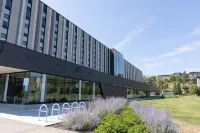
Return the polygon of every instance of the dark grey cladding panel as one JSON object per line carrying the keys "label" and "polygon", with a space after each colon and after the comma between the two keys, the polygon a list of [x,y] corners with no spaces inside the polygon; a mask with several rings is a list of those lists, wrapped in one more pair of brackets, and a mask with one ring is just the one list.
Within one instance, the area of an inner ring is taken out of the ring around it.
{"label": "dark grey cladding panel", "polygon": [[0,54],[3,54],[4,44],[1,40],[0,45]]}
{"label": "dark grey cladding panel", "polygon": [[103,83],[115,85],[119,86],[135,88],[143,90],[154,90],[154,88],[151,88],[149,85],[131,80],[129,80],[115,76],[104,73],[82,66],[69,62],[47,55],[34,51],[24,48],[5,42],[4,47],[3,55],[0,55],[0,65],[5,66],[22,69],[38,72],[55,75],[60,76],[69,77],[77,79],[85,80]]}
{"label": "dark grey cladding panel", "polygon": [[101,89],[103,93],[104,98],[105,97],[126,97],[126,93],[127,89],[122,87],[119,87],[107,84],[101,83],[100,84]]}

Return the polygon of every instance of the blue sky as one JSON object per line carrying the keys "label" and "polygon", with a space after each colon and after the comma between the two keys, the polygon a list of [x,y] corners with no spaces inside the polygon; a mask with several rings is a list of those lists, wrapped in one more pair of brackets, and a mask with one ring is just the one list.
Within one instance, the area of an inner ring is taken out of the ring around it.
{"label": "blue sky", "polygon": [[200,56],[200,12],[199,8],[200,2],[199,0],[55,0],[41,0],[64,16],[101,42],[110,48],[115,48],[123,54],[124,58],[143,71],[143,73],[148,75],[169,74],[174,72],[193,71],[200,71],[200,61],[198,60]]}

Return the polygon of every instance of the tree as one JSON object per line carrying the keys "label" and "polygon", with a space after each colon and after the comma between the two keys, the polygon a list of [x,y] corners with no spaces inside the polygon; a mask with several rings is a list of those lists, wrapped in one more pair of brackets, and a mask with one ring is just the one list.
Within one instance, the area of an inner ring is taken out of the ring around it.
{"label": "tree", "polygon": [[198,88],[196,84],[192,84],[194,83],[191,81],[189,83],[189,91],[191,95],[199,94],[198,93]]}
{"label": "tree", "polygon": [[164,85],[163,86],[165,90],[169,88],[169,84],[167,79],[164,79]]}
{"label": "tree", "polygon": [[188,74],[184,71],[181,77],[183,82],[185,82],[188,78]]}
{"label": "tree", "polygon": [[174,74],[171,74],[169,77],[169,81],[171,82],[175,82],[176,80],[176,78]]}
{"label": "tree", "polygon": [[183,82],[182,77],[183,76],[176,76],[176,81]]}
{"label": "tree", "polygon": [[156,88],[160,89],[161,91],[162,89],[162,95],[163,93],[164,88],[165,90],[164,84],[164,80],[159,76],[157,76],[155,82]]}
{"label": "tree", "polygon": [[175,95],[181,95],[182,92],[181,87],[181,82],[179,81],[175,81],[177,82],[173,82],[173,89],[172,90]]}

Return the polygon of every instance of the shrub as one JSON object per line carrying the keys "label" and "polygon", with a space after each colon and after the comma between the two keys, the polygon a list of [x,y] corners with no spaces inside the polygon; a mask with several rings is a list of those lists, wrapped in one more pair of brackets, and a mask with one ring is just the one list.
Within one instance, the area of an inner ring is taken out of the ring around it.
{"label": "shrub", "polygon": [[149,131],[155,133],[177,133],[176,128],[172,121],[170,113],[164,110],[157,110],[155,107],[151,106],[143,106],[138,102],[133,102],[129,104],[130,108],[131,108],[140,116],[142,121],[146,124]]}
{"label": "shrub", "polygon": [[108,114],[104,116],[102,120],[99,124],[97,128],[95,129],[95,133],[128,133],[126,132],[133,133],[147,133],[147,132],[146,128],[144,124],[136,114],[130,108],[126,108],[126,109],[119,114],[119,115],[111,113]]}
{"label": "shrub", "polygon": [[136,125],[132,127],[129,128],[128,133],[148,133],[147,129],[146,129],[145,125],[141,125],[143,124],[140,125]]}
{"label": "shrub", "polygon": [[95,128],[99,121],[100,120],[98,116],[94,113],[90,113],[89,111],[85,110],[79,111],[81,110],[77,110],[72,112],[71,113],[64,116],[62,120],[63,121],[62,124],[66,129],[81,131],[86,131],[93,130]]}
{"label": "shrub", "polygon": [[130,108],[126,108],[125,110],[120,113],[121,118],[124,124],[128,126],[129,127],[139,124],[141,124],[141,120],[136,113],[131,110]]}
{"label": "shrub", "polygon": [[[107,99],[100,99],[92,101],[91,105],[89,105],[89,109],[83,110],[84,111],[78,110],[76,110],[67,114],[68,115],[64,115],[62,119],[62,124],[65,128],[66,129],[81,131],[86,131],[94,129],[98,124],[103,116],[109,113],[115,113],[120,111],[124,108],[126,103],[126,99],[122,98],[109,98]],[[116,122],[115,124],[117,124]]]}
{"label": "shrub", "polygon": [[95,128],[95,133],[125,133],[127,132],[126,127],[127,126],[123,123],[122,122],[119,116],[115,114],[111,113],[110,113],[106,115],[105,115],[97,128],[96,130]]}
{"label": "shrub", "polygon": [[98,99],[91,102],[91,106],[90,107],[91,111],[96,113],[101,117],[102,117],[108,113],[117,113],[124,109],[125,105],[127,100],[123,98],[118,98],[110,97],[112,98],[102,99]]}

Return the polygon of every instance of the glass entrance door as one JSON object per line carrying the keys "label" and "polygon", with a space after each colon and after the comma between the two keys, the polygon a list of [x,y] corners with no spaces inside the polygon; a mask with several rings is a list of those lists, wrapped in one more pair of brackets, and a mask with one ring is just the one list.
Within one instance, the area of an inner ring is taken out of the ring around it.
{"label": "glass entrance door", "polygon": [[0,102],[3,102],[4,92],[6,79],[6,75],[0,75]]}
{"label": "glass entrance door", "polygon": [[24,84],[23,86],[24,81],[24,78],[29,77],[29,76],[28,72],[25,72],[21,73],[14,73],[9,75],[9,81],[7,95],[7,103],[22,104],[23,99],[27,97],[27,96],[24,90]]}

